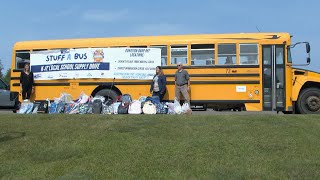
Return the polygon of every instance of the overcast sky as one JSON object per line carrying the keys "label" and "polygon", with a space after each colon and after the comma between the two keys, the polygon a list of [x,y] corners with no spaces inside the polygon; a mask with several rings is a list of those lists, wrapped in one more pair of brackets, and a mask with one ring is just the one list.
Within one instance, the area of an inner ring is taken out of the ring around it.
{"label": "overcast sky", "polygon": [[[320,22],[318,19],[320,16],[320,3],[315,0],[304,1],[300,0],[270,0],[266,1],[248,0],[237,1],[235,0],[199,0],[195,1],[173,0],[150,1],[144,0],[128,1],[130,0],[114,1],[91,0],[89,1],[80,0],[76,1],[60,0],[49,1],[39,0],[29,0],[25,1],[11,0],[2,0],[0,6],[0,21],[1,25],[0,32],[0,57],[5,68],[9,68],[11,63],[11,56],[13,44],[18,41],[52,39],[127,36],[150,35],[200,34],[205,33],[228,33],[257,32],[257,28],[262,32],[289,32],[293,37],[292,42],[303,41],[309,41],[311,44],[311,52],[312,64],[308,68],[316,71],[320,71],[320,52],[316,49],[320,49]],[[304,52],[300,52],[299,56],[293,57],[294,61],[298,63],[305,63],[305,56]]]}

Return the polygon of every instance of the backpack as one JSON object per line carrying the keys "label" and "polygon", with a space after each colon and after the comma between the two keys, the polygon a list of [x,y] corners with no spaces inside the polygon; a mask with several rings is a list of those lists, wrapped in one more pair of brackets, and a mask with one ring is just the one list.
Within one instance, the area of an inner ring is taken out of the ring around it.
{"label": "backpack", "polygon": [[37,114],[39,106],[41,103],[42,102],[37,101],[39,102],[34,102],[32,113],[33,114]]}
{"label": "backpack", "polygon": [[118,114],[128,114],[129,104],[129,103],[122,102],[118,107]]}
{"label": "backpack", "polygon": [[143,107],[143,113],[146,114],[156,114],[156,107],[152,102],[149,101],[145,102],[145,103]]}
{"label": "backpack", "polygon": [[151,103],[152,101],[152,97],[148,96],[148,98],[147,96],[144,102],[150,101]]}
{"label": "backpack", "polygon": [[74,104],[72,103],[68,103],[65,105],[65,109],[64,113],[66,114],[70,114],[70,113],[72,110],[74,106]]}
{"label": "backpack", "polygon": [[130,104],[132,101],[131,95],[127,94],[123,94],[125,95],[122,95],[121,100],[122,98],[122,102]]}
{"label": "backpack", "polygon": [[159,96],[152,96],[151,98],[151,102],[154,104],[159,104],[160,103],[160,99]]}
{"label": "backpack", "polygon": [[116,102],[112,104],[113,108],[113,114],[118,114],[118,108],[121,103],[122,102]]}
{"label": "backpack", "polygon": [[145,96],[140,96],[139,101],[142,102],[140,103],[145,102],[147,97]]}
{"label": "backpack", "polygon": [[20,107],[20,108],[17,113],[20,114],[25,114],[27,112],[28,108],[28,104],[26,103],[22,103]]}
{"label": "backpack", "polygon": [[73,103],[71,110],[69,113],[70,114],[79,114],[80,110],[79,112],[80,109],[79,106],[80,108],[80,104],[78,103]]}
{"label": "backpack", "polygon": [[50,102],[49,110],[49,114],[56,114],[57,112],[57,106],[58,104],[54,102],[52,102],[51,104]]}
{"label": "backpack", "polygon": [[93,103],[89,101],[88,105],[87,114],[93,114]]}
{"label": "backpack", "polygon": [[34,105],[33,103],[30,103],[26,106],[28,106],[27,109],[26,114],[31,114],[33,109]]}
{"label": "backpack", "polygon": [[38,109],[39,105],[40,104],[34,104],[34,107],[32,111],[32,114],[37,114]]}
{"label": "backpack", "polygon": [[160,103],[160,99],[159,96],[151,96],[153,97],[148,96],[145,101],[145,102],[150,101],[154,104],[156,104]]}
{"label": "backpack", "polygon": [[159,114],[167,114],[168,112],[168,106],[164,103],[160,103],[156,104],[156,113]]}
{"label": "backpack", "polygon": [[92,110],[93,114],[101,114],[102,110],[102,101],[99,99],[95,99],[93,102],[93,109]]}
{"label": "backpack", "polygon": [[37,113],[48,113],[48,101],[43,101],[39,104],[38,108]]}
{"label": "backpack", "polygon": [[140,114],[142,113],[141,102],[137,100],[134,100],[129,106],[128,113],[131,114]]}
{"label": "backpack", "polygon": [[89,107],[89,105],[87,104],[81,104],[80,102],[79,109],[79,114],[87,114]]}
{"label": "backpack", "polygon": [[64,113],[65,105],[65,103],[61,101],[57,104],[57,113]]}
{"label": "backpack", "polygon": [[113,109],[113,105],[107,105],[103,104],[102,113],[103,114],[113,114],[114,110]]}

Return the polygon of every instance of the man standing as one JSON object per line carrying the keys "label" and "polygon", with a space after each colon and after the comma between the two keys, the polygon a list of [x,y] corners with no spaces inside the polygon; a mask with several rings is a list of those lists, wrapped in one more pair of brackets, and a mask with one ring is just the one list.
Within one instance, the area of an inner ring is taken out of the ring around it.
{"label": "man standing", "polygon": [[187,71],[183,69],[183,65],[180,61],[177,65],[178,70],[176,71],[175,76],[175,96],[180,103],[180,93],[182,94],[186,102],[190,104],[189,89],[190,91],[190,82],[189,75]]}

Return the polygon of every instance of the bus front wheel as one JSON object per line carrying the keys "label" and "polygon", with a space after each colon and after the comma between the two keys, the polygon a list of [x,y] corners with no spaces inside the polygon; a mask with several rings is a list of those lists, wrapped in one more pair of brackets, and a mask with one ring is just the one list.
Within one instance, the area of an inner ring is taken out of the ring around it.
{"label": "bus front wheel", "polygon": [[113,90],[109,89],[103,89],[99,91],[94,95],[98,95],[106,97],[105,98],[105,103],[110,105],[111,104],[118,98],[118,93]]}
{"label": "bus front wheel", "polygon": [[299,113],[304,114],[319,114],[320,112],[320,89],[318,88],[309,88],[302,90],[302,91],[299,96],[297,103],[297,109]]}

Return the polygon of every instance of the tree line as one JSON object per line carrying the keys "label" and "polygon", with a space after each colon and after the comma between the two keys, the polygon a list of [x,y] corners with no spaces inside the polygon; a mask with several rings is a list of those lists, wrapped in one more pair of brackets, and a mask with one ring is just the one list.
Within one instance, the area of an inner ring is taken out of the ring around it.
{"label": "tree line", "polygon": [[11,70],[10,68],[5,71],[7,72],[3,73],[4,68],[2,62],[1,58],[0,60],[0,77],[3,81],[9,85],[10,83],[11,74]]}

